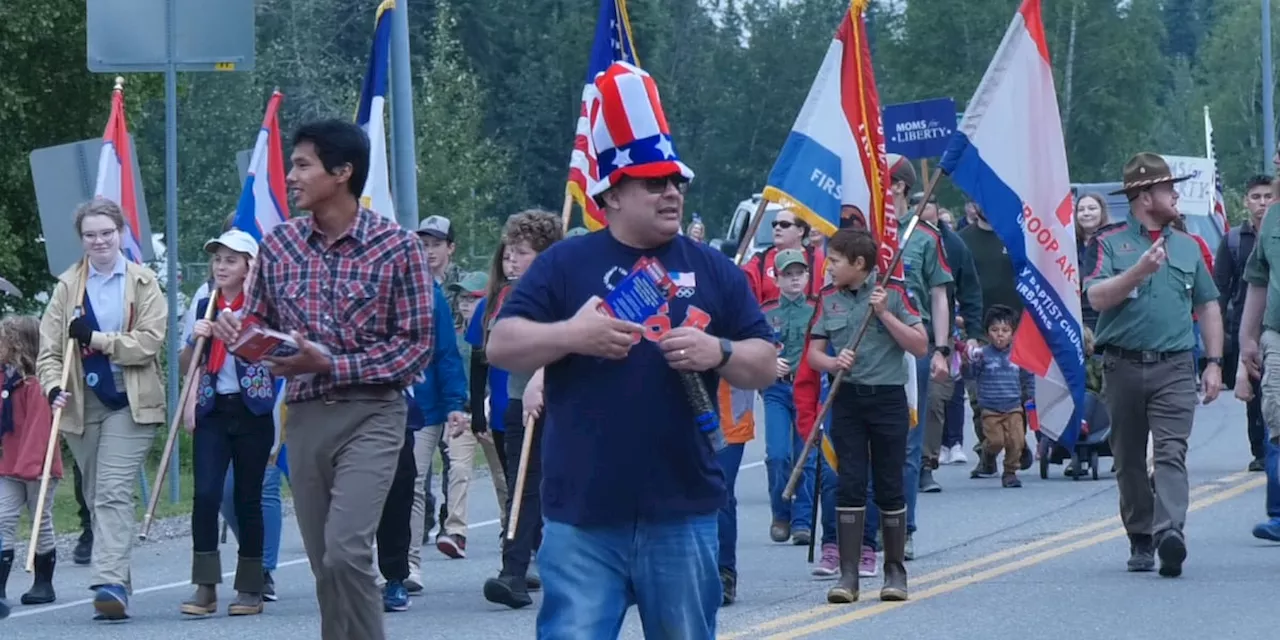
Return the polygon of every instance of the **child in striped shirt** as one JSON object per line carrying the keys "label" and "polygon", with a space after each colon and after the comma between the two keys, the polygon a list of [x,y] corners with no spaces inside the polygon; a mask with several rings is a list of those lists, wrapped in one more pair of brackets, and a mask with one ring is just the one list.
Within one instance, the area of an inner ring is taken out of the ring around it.
{"label": "child in striped shirt", "polygon": [[1034,378],[1030,373],[1011,362],[1011,345],[1018,318],[1012,309],[1003,305],[993,305],[986,314],[985,323],[988,344],[969,352],[971,367],[976,379],[978,404],[984,433],[984,445],[980,467],[994,468],[996,456],[1004,450],[1004,470],[1001,484],[1006,488],[1022,487],[1017,475],[1025,443],[1025,415],[1023,411],[1024,399],[1032,396]]}

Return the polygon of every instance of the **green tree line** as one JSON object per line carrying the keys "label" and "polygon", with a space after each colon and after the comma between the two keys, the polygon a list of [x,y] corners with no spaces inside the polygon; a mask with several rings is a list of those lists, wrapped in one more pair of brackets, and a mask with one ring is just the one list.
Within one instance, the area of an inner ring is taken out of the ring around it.
{"label": "green tree line", "polygon": [[[449,215],[460,228],[458,258],[474,267],[482,266],[504,216],[535,205],[559,212],[598,0],[399,0],[410,14],[420,213]],[[1271,168],[1262,158],[1260,0],[1052,0],[1044,2],[1044,14],[1073,182],[1117,181],[1124,161],[1139,149],[1182,155],[1204,155],[1202,108],[1209,105],[1214,122],[1218,157],[1233,215],[1239,217],[1239,186],[1252,174]],[[759,191],[798,112],[847,2],[843,0],[629,0],[639,61],[656,77],[679,152],[699,175],[686,200],[687,211],[700,213],[714,235],[722,231],[737,202]],[[184,263],[202,262],[200,247],[235,205],[240,189],[234,154],[252,146],[267,98],[277,86],[286,96],[281,115],[286,134],[303,121],[321,117],[353,118],[368,55],[377,0],[260,0],[257,4],[257,61],[255,72],[181,74],[179,92],[179,258]],[[85,3],[81,0],[45,0],[38,9],[14,1],[0,4],[0,271],[29,294],[49,288],[28,158],[30,150],[102,135],[113,77],[88,73],[85,61]],[[1021,0],[876,0],[867,15],[882,104],[951,96],[964,109]],[[126,97],[154,231],[164,232],[163,95],[159,74],[127,75]]]}

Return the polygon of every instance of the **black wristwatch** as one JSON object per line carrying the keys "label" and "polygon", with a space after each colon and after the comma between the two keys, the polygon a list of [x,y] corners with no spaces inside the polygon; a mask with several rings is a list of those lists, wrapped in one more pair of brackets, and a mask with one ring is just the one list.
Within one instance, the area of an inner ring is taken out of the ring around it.
{"label": "black wristwatch", "polygon": [[945,357],[950,357],[952,353],[952,347],[944,345],[939,345],[934,347],[934,352],[942,355]]}
{"label": "black wristwatch", "polygon": [[1223,365],[1223,357],[1206,357],[1206,364],[1213,364],[1218,366],[1221,368]]}
{"label": "black wristwatch", "polygon": [[726,338],[720,338],[719,342],[722,358],[718,365],[714,368],[718,369],[724,367],[729,361],[733,353],[732,341]]}

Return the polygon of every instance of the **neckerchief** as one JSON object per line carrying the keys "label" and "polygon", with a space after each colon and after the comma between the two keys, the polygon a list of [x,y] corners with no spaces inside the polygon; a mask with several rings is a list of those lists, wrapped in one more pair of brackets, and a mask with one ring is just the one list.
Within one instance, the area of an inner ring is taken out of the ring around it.
{"label": "neckerchief", "polygon": [[[211,346],[207,370],[211,373],[216,375],[222,368],[225,362],[227,354],[226,346],[224,342],[216,338],[212,338]],[[244,294],[242,290],[233,301],[228,304],[224,298],[220,296],[218,302],[223,310],[239,311],[244,306]]]}

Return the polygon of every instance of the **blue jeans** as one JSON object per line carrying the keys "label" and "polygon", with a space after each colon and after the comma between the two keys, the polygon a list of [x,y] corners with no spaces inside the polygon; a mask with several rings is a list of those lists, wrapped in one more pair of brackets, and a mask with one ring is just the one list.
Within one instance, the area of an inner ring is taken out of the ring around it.
{"label": "blue jeans", "polygon": [[[267,571],[275,571],[278,563],[282,526],[281,487],[280,483],[282,472],[276,464],[272,463],[267,465],[263,483],[262,504],[264,531],[263,568]],[[234,494],[234,476],[229,467],[225,479],[224,498],[221,509],[222,516],[235,536],[239,537],[239,530],[233,507],[232,498]]]}
{"label": "blue jeans", "polygon": [[1265,472],[1267,476],[1266,493],[1266,508],[1268,517],[1274,519],[1280,519],[1280,447],[1268,440],[1266,444]]}
{"label": "blue jeans", "polygon": [[766,463],[768,484],[773,520],[777,522],[789,522],[792,530],[810,530],[813,505],[812,488],[816,471],[816,457],[806,461],[804,472],[790,504],[781,497],[791,474],[795,459],[805,444],[795,426],[796,414],[791,383],[778,382],[764,390]]}
{"label": "blue jeans", "polygon": [[964,422],[964,409],[966,402],[966,389],[962,379],[956,381],[951,399],[947,404],[943,435],[941,444],[945,448],[963,444]]}
{"label": "blue jeans", "polygon": [[744,453],[745,445],[740,443],[728,445],[717,454],[717,459],[724,473],[727,496],[725,503],[718,512],[718,533],[719,555],[718,566],[721,571],[727,571],[736,577],[737,505],[735,490],[736,480]]}
{"label": "blue jeans", "polygon": [[837,526],[836,495],[838,480],[837,472],[826,461],[825,456],[821,456],[821,452],[815,452],[819,457],[822,473],[820,504],[820,512],[822,531],[821,544],[838,544]]}
{"label": "blue jeans", "polygon": [[718,513],[710,513],[661,522],[638,521],[632,524],[581,528],[547,519],[539,559],[544,598],[537,619],[537,638],[551,640],[593,640],[618,637],[628,607],[636,604],[646,638],[679,638],[689,640],[714,640],[716,633],[716,616],[722,600],[722,589],[717,569],[718,543]]}

